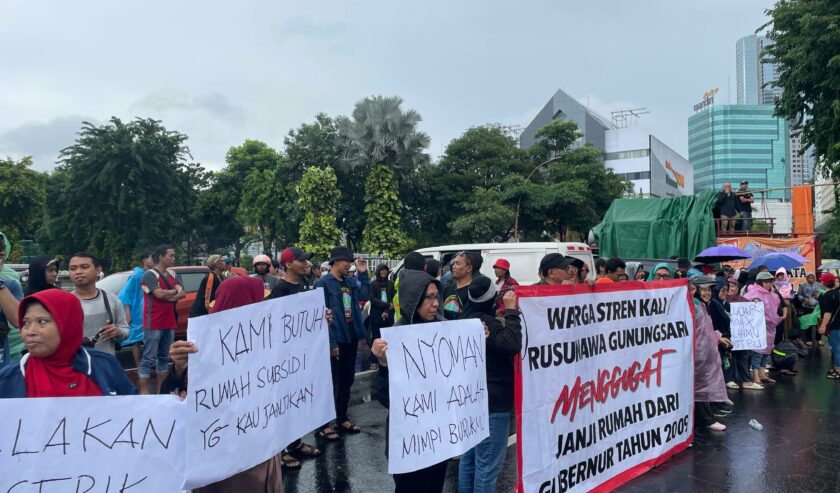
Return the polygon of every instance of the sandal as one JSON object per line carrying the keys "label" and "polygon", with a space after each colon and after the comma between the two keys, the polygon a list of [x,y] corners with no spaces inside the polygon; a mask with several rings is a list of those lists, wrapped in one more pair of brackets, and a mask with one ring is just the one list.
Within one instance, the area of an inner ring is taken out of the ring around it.
{"label": "sandal", "polygon": [[767,377],[761,379],[762,383],[776,383],[776,379],[775,381],[774,379]]}
{"label": "sandal", "polygon": [[329,427],[325,427],[316,433],[316,437],[324,439],[331,441],[338,441],[339,437],[337,433]]}
{"label": "sandal", "polygon": [[322,451],[316,447],[302,442],[290,453],[304,457],[317,457],[321,455]]}
{"label": "sandal", "polygon": [[301,468],[301,462],[294,457],[288,453],[281,453],[281,458],[282,468],[292,470],[297,470]]}
{"label": "sandal", "polygon": [[840,373],[834,370],[830,370],[827,374],[827,378],[830,379],[840,379]]}
{"label": "sandal", "polygon": [[348,420],[349,421],[345,421],[339,425],[339,428],[348,433],[359,433],[361,430],[361,428]]}

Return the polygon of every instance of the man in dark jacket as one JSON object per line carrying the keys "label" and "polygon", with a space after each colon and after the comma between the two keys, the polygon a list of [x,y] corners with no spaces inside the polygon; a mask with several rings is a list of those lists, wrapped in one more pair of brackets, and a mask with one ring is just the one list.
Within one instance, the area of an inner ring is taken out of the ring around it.
{"label": "man in dark jacket", "polygon": [[717,201],[720,211],[720,232],[734,232],[735,228],[735,218],[740,208],[738,196],[731,189],[731,184],[727,182],[723,186],[723,190],[718,193]]}
{"label": "man in dark jacket", "polygon": [[470,283],[468,291],[469,303],[461,318],[479,318],[484,324],[487,332],[486,345],[486,373],[488,389],[489,417],[489,437],[461,456],[459,468],[459,491],[482,492],[495,490],[496,481],[505,459],[510,419],[514,404],[514,357],[520,353],[522,337],[519,313],[514,289],[509,289],[502,297],[504,305],[504,324],[494,317],[496,310],[496,286],[488,277],[478,274]]}
{"label": "man in dark jacket", "polygon": [[[359,427],[350,421],[347,415],[351,387],[353,383],[358,345],[358,341],[366,337],[359,301],[368,301],[368,289],[360,289],[359,285],[368,286],[367,264],[363,258],[355,260],[358,278],[354,278],[349,275],[350,268],[354,261],[353,253],[346,247],[339,246],[332,249],[330,255],[330,271],[324,274],[315,285],[324,289],[326,307],[333,312],[333,321],[329,326],[332,372],[336,410],[336,422],[342,431],[357,433],[361,431]],[[331,426],[326,426],[321,432],[332,433]]]}

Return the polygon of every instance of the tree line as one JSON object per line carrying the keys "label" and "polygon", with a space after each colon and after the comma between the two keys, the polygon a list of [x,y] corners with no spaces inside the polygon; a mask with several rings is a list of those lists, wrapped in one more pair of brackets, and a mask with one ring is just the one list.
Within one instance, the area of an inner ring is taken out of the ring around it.
{"label": "tree line", "polygon": [[[430,138],[418,129],[422,117],[414,110],[404,110],[402,98],[374,96],[358,102],[351,116],[315,115],[315,120],[288,131],[281,151],[254,139],[228,149],[223,170],[209,171],[193,160],[187,145],[188,135],[164,127],[161,121],[140,117],[126,123],[115,117],[100,127],[83,121],[74,144],[60,151],[57,167],[49,173],[33,171],[31,158],[0,160],[0,228],[17,246],[22,239],[36,240],[42,252],[65,254],[84,249],[98,254],[109,269],[126,268],[140,250],[165,241],[178,244],[188,260],[213,253],[231,252],[238,258],[247,244],[258,240],[269,253],[294,243],[324,259],[330,248],[342,242],[357,251],[396,257],[414,248],[451,243],[502,242],[511,240],[581,239],[600,219],[613,200],[628,192],[628,185],[603,165],[601,151],[578,143],[581,135],[573,122],[555,120],[539,132],[540,141],[527,151],[519,148],[517,140],[496,123],[470,128],[451,142],[435,163],[426,152]],[[21,254],[19,246],[13,249],[12,258]]]}

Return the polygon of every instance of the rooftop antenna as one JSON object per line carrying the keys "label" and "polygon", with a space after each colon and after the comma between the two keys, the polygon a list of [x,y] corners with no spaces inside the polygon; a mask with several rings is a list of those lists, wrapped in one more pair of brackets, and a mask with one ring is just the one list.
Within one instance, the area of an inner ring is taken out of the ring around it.
{"label": "rooftop antenna", "polygon": [[626,128],[632,124],[637,123],[641,116],[651,112],[645,108],[635,108],[633,109],[623,109],[611,112],[611,118],[614,125],[618,128]]}

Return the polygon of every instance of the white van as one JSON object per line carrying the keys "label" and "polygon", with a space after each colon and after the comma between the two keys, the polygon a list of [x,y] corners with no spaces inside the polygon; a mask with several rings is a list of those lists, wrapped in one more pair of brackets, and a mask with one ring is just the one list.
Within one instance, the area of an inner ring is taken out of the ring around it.
{"label": "white van", "polygon": [[[472,251],[479,252],[483,258],[483,264],[479,272],[495,280],[493,266],[497,259],[506,259],[510,264],[510,275],[522,285],[536,284],[539,280],[538,272],[540,262],[547,253],[559,253],[579,259],[589,266],[589,279],[594,279],[595,275],[594,261],[591,248],[583,243],[561,242],[525,242],[523,243],[489,243],[452,245],[424,248],[415,250],[428,258],[433,258],[441,262],[444,272],[449,271],[449,263],[456,254],[465,251]],[[394,270],[395,276],[402,267],[402,261]]]}

